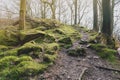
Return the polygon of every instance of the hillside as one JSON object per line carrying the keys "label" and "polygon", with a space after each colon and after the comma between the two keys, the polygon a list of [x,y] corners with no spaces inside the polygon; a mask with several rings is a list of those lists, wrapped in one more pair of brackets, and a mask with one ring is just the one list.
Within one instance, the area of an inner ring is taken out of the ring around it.
{"label": "hillside", "polygon": [[37,19],[35,20],[27,20],[26,24],[27,24],[26,28],[27,29],[19,31],[16,27],[19,25],[11,26],[5,27],[0,29],[0,80],[82,80],[94,80],[98,79],[103,80],[119,80],[120,78],[120,69],[119,65],[120,62],[116,56],[117,55],[117,51],[108,47],[108,46],[99,43],[98,38],[99,40],[99,34],[91,30],[88,30],[82,27],[75,27],[60,23],[60,22],[54,20],[46,19]]}

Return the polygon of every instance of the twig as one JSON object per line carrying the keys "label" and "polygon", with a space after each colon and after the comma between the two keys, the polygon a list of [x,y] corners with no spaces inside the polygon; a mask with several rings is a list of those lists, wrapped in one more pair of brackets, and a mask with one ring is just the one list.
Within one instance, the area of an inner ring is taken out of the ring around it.
{"label": "twig", "polygon": [[86,68],[83,68],[82,73],[80,75],[79,80],[82,80],[82,76],[83,76],[85,72],[88,68],[84,67]]}

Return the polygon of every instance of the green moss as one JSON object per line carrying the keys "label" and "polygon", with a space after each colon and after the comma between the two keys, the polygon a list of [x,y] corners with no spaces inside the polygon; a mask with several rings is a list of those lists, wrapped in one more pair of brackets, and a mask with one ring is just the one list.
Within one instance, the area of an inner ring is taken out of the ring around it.
{"label": "green moss", "polygon": [[11,48],[9,47],[4,45],[0,45],[0,52],[6,51],[7,50]]}
{"label": "green moss", "polygon": [[102,50],[100,49],[107,48],[107,46],[102,44],[90,44],[90,48],[91,48],[97,51],[101,51]]}
{"label": "green moss", "polygon": [[59,43],[61,47],[68,48],[72,46],[72,41],[70,37],[64,37],[60,39],[59,38],[58,43]]}
{"label": "green moss", "polygon": [[38,30],[32,29],[28,29],[30,30],[22,30],[20,33],[20,39],[22,44],[26,43],[27,42],[31,41],[37,38],[41,38],[45,36],[45,32]]}
{"label": "green moss", "polygon": [[43,60],[46,62],[54,62],[57,57],[57,54],[52,55],[50,54],[44,54]]}
{"label": "green moss", "polygon": [[0,53],[0,57],[9,56],[17,56],[17,52],[19,48],[15,48],[15,49],[8,50]]}
{"label": "green moss", "polygon": [[19,41],[17,35],[18,37],[18,33],[10,30],[0,30],[0,45],[6,45],[10,46],[13,45],[17,45]]}
{"label": "green moss", "polygon": [[91,34],[88,41],[90,43],[98,43],[99,42],[97,38],[99,37],[99,34],[95,33],[93,34]]}
{"label": "green moss", "polygon": [[33,61],[32,57],[28,56],[21,56],[18,60],[18,62],[27,61]]}
{"label": "green moss", "polygon": [[101,58],[106,59],[110,61],[114,61],[116,59],[115,54],[116,56],[117,51],[113,49],[109,49],[106,45],[100,44],[91,44],[90,48],[96,50],[98,54]]}
{"label": "green moss", "polygon": [[0,73],[1,74],[0,77],[1,79],[0,80],[4,80],[2,79],[9,80],[7,79],[12,80],[25,80],[25,78],[29,76],[33,76],[44,71],[48,66],[50,64],[40,64],[33,61],[24,61],[22,62],[15,67],[10,69],[7,68],[1,72]]}
{"label": "green moss", "polygon": [[116,57],[115,56],[117,52],[118,51],[111,49],[106,48],[102,49],[99,53],[98,51],[98,54],[101,58],[106,59],[112,62],[115,61]]}
{"label": "green moss", "polygon": [[7,67],[11,68],[12,67],[16,64],[15,63],[18,59],[18,57],[12,56],[8,56],[6,57],[2,57],[4,58],[0,59],[0,70],[2,70],[6,68]]}
{"label": "green moss", "polygon": [[57,52],[59,49],[59,44],[55,43],[51,43],[47,44],[45,43],[42,45],[44,46],[44,50],[46,54],[53,54],[57,53]]}

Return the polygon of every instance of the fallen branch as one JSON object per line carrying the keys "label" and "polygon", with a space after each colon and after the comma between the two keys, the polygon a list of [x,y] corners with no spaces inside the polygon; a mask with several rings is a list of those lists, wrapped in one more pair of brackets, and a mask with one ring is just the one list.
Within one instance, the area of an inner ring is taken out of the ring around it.
{"label": "fallen branch", "polygon": [[120,72],[120,70],[112,68],[110,68],[99,66],[94,66],[97,68],[106,70],[113,71]]}
{"label": "fallen branch", "polygon": [[82,80],[82,78],[85,72],[88,68],[84,67],[86,68],[83,68],[82,73],[80,75],[79,80]]}

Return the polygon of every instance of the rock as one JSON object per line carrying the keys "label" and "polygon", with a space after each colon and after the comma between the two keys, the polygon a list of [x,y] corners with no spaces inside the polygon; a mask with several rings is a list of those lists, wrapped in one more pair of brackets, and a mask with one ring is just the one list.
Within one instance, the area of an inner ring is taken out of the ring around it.
{"label": "rock", "polygon": [[86,56],[86,52],[84,48],[77,48],[75,49],[70,49],[67,51],[68,55],[76,57],[79,56]]}
{"label": "rock", "polygon": [[59,38],[58,43],[60,43],[61,47],[68,48],[72,46],[72,41],[70,37],[64,37],[60,39]]}

